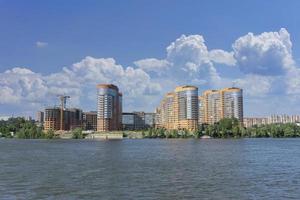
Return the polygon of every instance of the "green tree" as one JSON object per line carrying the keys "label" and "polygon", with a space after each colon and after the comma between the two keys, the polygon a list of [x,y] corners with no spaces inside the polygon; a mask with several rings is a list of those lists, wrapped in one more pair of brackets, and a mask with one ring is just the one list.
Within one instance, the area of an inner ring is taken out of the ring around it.
{"label": "green tree", "polygon": [[54,130],[50,129],[48,130],[47,131],[45,135],[45,138],[48,139],[54,139],[55,138],[55,134]]}
{"label": "green tree", "polygon": [[80,128],[76,128],[72,130],[72,138],[75,139],[83,139],[84,137],[82,131],[82,129]]}

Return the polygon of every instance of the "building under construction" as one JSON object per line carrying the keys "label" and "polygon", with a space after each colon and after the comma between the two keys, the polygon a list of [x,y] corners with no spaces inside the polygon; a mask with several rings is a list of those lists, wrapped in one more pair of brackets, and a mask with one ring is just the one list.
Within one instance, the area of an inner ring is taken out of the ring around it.
{"label": "building under construction", "polygon": [[[66,130],[64,131],[71,130],[77,128],[82,128],[83,118],[82,120],[83,113],[82,115],[82,110],[77,108],[63,109],[63,110],[59,107],[47,107],[49,108],[45,108],[45,114],[44,129],[47,130],[51,129],[54,130]],[[63,120],[61,120],[61,115],[62,117],[63,116]],[[61,111],[63,111],[63,115],[61,113]]]}

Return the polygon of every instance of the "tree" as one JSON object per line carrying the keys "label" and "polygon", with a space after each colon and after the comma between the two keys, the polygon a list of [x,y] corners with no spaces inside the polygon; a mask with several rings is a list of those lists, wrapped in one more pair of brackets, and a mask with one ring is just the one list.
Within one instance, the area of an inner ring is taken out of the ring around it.
{"label": "tree", "polygon": [[47,129],[46,136],[45,138],[48,139],[53,139],[55,137],[55,133],[54,130],[50,129],[48,131]]}
{"label": "tree", "polygon": [[72,138],[75,139],[83,139],[84,137],[82,131],[82,129],[80,128],[76,128],[72,130]]}

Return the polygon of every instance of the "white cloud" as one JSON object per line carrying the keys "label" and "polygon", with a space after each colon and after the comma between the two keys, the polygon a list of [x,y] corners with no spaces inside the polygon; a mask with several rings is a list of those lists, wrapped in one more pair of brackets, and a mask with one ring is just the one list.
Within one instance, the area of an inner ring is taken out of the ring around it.
{"label": "white cloud", "polygon": [[234,56],[241,71],[247,74],[256,74],[269,76],[270,75],[281,75],[294,64],[292,57],[292,45],[288,31],[283,28],[278,32],[266,32],[259,35],[254,35],[253,33],[249,33],[246,35],[241,37],[234,42],[233,47],[234,52]]}
{"label": "white cloud", "polygon": [[14,68],[3,73],[0,73],[0,87],[1,97],[0,104],[20,104],[24,105],[28,104],[37,106],[48,105],[54,105],[56,96],[60,94],[67,94],[71,96],[71,102],[78,107],[81,99],[85,100],[87,95],[92,91],[96,92],[96,84],[101,83],[113,83],[119,86],[120,90],[124,95],[126,97],[124,101],[133,103],[137,99],[144,99],[150,96],[157,95],[161,90],[160,84],[152,82],[150,77],[146,72],[141,69],[135,69],[131,67],[127,67],[125,68],[120,65],[116,64],[115,60],[111,58],[101,58],[99,59],[88,56],[79,62],[74,64],[70,67],[66,67],[60,72],[47,75],[43,75],[33,72],[26,68]]}
{"label": "white cloud", "polygon": [[48,43],[46,42],[37,41],[36,43],[36,47],[40,48],[44,48],[44,47],[48,46]]}
{"label": "white cloud", "polygon": [[274,79],[274,77],[269,77],[258,75],[249,74],[244,77],[240,79],[236,79],[235,81],[235,85],[241,88],[244,88],[244,91],[246,95],[253,96],[263,96],[270,92]]}
{"label": "white cloud", "polygon": [[209,59],[216,63],[224,64],[230,66],[234,66],[236,65],[236,61],[234,57],[234,53],[233,52],[229,52],[222,50],[218,49],[214,49],[209,52]]}
{"label": "white cloud", "polygon": [[134,62],[135,65],[141,69],[142,69],[147,72],[154,72],[160,75],[169,68],[172,64],[170,63],[166,60],[161,60],[154,58],[146,58],[148,59],[139,60]]}
{"label": "white cloud", "polygon": [[[3,96],[0,101],[2,105],[14,104],[33,105],[41,105],[45,102],[49,105],[53,104],[57,94],[67,94],[71,96],[71,101],[76,105],[88,105],[90,109],[95,109],[96,95],[90,95],[96,93],[95,84],[100,83],[112,83],[118,85],[124,96],[124,110],[153,110],[157,105],[163,94],[178,85],[189,84],[194,84],[198,86],[200,91],[207,89],[213,89],[235,85],[244,88],[245,100],[251,104],[269,102],[266,109],[276,104],[279,97],[285,96],[285,100],[290,99],[291,104],[300,98],[300,68],[297,67],[292,55],[292,44],[289,33],[285,28],[277,32],[267,32],[257,35],[250,33],[237,39],[232,46],[232,50],[228,51],[220,49],[209,49],[206,45],[202,35],[183,35],[166,47],[166,55],[162,59],[154,58],[146,58],[134,62],[134,66],[125,67],[118,63],[112,58],[96,58],[88,56],[68,67],[64,67],[61,71],[47,75],[42,75],[34,72],[29,69],[17,67],[0,74],[0,91]],[[227,69],[226,66],[235,66]],[[256,106],[248,105],[252,108]],[[221,63],[222,67],[218,67]]]}
{"label": "white cloud", "polygon": [[[151,74],[153,79],[153,80],[161,82],[164,86],[165,79],[171,80],[167,82],[169,83],[173,82],[173,88],[177,85],[184,84],[190,84],[191,80],[196,83],[201,83],[205,85],[214,84],[218,84],[220,80],[219,74],[215,68],[214,63],[219,63],[233,65],[234,61],[233,57],[233,53],[229,53],[225,51],[221,50],[215,50],[209,51],[206,45],[203,36],[199,35],[182,35],[168,46],[166,49],[166,56],[164,59],[160,59],[150,58],[141,60],[134,62],[136,66],[148,72],[155,72],[155,74]],[[158,77],[165,77],[163,79]]]}

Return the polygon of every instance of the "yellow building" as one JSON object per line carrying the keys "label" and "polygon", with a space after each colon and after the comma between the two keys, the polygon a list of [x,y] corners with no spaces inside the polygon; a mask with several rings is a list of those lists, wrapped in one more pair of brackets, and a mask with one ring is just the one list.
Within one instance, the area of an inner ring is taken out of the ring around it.
{"label": "yellow building", "polygon": [[181,129],[194,130],[198,128],[198,88],[193,86],[180,86],[175,88],[174,92],[167,93],[161,102],[159,107],[156,109],[157,117],[156,124],[157,122],[157,127],[160,127],[168,129]]}
{"label": "yellow building", "polygon": [[242,124],[243,118],[243,96],[242,89],[238,88],[226,88],[219,90],[207,90],[203,92],[202,96],[199,97],[199,105],[201,102],[200,111],[201,120],[199,119],[200,124],[206,123],[207,124],[213,124],[217,122],[223,118],[237,118]]}

